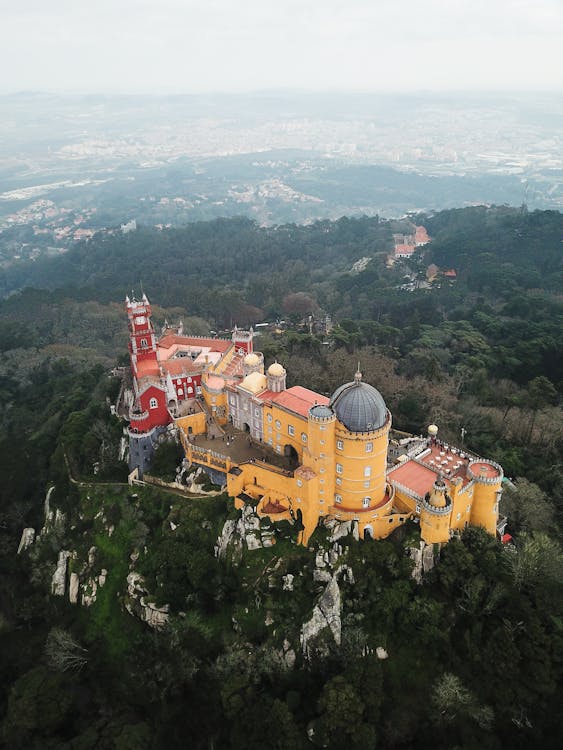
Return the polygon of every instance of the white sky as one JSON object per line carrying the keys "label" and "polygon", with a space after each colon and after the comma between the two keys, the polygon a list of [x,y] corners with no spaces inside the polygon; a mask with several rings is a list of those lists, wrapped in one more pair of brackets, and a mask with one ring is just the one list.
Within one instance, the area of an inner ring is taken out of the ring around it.
{"label": "white sky", "polygon": [[563,0],[237,0],[0,0],[0,92],[34,89],[111,92],[195,92],[293,88],[320,90],[375,90],[386,91],[464,89],[563,90]]}

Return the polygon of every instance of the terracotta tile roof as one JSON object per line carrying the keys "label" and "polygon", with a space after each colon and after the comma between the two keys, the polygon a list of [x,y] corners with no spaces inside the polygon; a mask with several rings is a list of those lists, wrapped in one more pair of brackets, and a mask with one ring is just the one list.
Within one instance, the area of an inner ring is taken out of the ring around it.
{"label": "terracotta tile roof", "polygon": [[399,244],[395,246],[395,254],[410,254],[414,253],[416,249],[415,245]]}
{"label": "terracotta tile roof", "polygon": [[157,376],[160,375],[159,364],[153,360],[143,360],[137,363],[137,379],[148,376],[153,375]]}
{"label": "terracotta tile roof", "polygon": [[388,479],[392,482],[396,482],[412,490],[422,498],[431,489],[438,476],[437,472],[413,460],[409,460],[391,471],[388,475]]}
{"label": "terracotta tile roof", "polygon": [[426,228],[423,226],[417,226],[415,233],[415,243],[427,243],[430,241],[430,237],[428,236]]}
{"label": "terracotta tile roof", "polygon": [[295,386],[282,392],[273,394],[271,400],[278,405],[301,416],[306,418],[311,407],[316,404],[326,405],[330,402],[328,398],[310,390],[300,386]]}
{"label": "terracotta tile roof", "polygon": [[158,341],[158,346],[164,349],[168,349],[175,345],[178,346],[186,346],[208,348],[212,351],[220,352],[224,352],[232,345],[232,341],[227,339],[221,339],[198,337],[180,336],[176,334],[166,334]]}
{"label": "terracotta tile roof", "polygon": [[176,359],[167,360],[161,364],[164,371],[170,373],[171,376],[177,376],[185,373],[190,375],[194,373],[201,372],[201,368],[195,365],[189,357]]}

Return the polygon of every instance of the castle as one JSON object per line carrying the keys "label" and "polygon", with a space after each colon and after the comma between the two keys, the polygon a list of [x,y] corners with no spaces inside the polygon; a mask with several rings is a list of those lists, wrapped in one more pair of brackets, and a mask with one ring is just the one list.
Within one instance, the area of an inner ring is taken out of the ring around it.
{"label": "castle", "polygon": [[166,327],[158,340],[151,322],[151,306],[145,294],[140,301],[126,298],[130,337],[129,347],[134,391],[130,406],[130,467],[145,470],[161,433],[174,424],[189,462],[202,467],[218,483],[223,484],[239,509],[251,503],[258,516],[298,523],[300,543],[306,544],[323,516],[356,523],[359,537],[384,538],[410,518],[420,523],[421,537],[427,544],[443,544],[468,525],[480,526],[493,535],[503,530],[498,516],[504,471],[498,464],[441,442],[436,425],[429,426],[427,436],[390,439],[392,417],[379,391],[363,381],[359,369],[352,381],[340,386],[329,398],[300,386],[286,387],[286,369],[276,361],[265,370],[263,354],[253,351],[253,331],[234,330],[231,340],[184,336],[181,327],[175,332]]}

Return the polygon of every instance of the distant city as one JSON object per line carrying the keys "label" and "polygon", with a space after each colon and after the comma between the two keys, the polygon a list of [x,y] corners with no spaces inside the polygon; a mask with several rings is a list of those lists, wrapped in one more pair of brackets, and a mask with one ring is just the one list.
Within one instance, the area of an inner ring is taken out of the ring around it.
{"label": "distant city", "polygon": [[260,224],[301,223],[361,214],[391,217],[476,204],[525,204],[530,208],[563,209],[563,104],[554,97],[525,95],[338,95],[266,94],[250,96],[122,97],[66,97],[44,94],[0,96],[0,265],[6,265],[68,250],[76,242],[88,240],[96,231],[112,231],[129,222],[162,228],[223,216],[248,215]]}

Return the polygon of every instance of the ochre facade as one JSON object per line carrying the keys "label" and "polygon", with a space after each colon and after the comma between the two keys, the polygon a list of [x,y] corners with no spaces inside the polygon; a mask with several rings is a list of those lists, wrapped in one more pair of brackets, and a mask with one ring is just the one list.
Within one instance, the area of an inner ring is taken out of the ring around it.
{"label": "ochre facade", "polygon": [[[436,427],[431,425],[425,438],[408,437],[390,442],[392,418],[379,391],[363,381],[360,371],[329,398],[297,385],[286,389],[286,372],[282,365],[274,361],[265,372],[263,356],[253,350],[252,332],[235,331],[237,346],[210,345],[210,351],[223,351],[203,365],[199,395],[188,401],[188,414],[170,414],[190,463],[200,465],[221,481],[239,509],[250,502],[261,517],[299,523],[301,544],[306,544],[323,516],[356,523],[359,537],[384,538],[411,518],[420,523],[421,537],[428,543],[442,544],[469,524],[483,527],[490,535],[497,533],[503,474],[501,466],[439,441]],[[173,355],[166,362],[173,367]]]}

